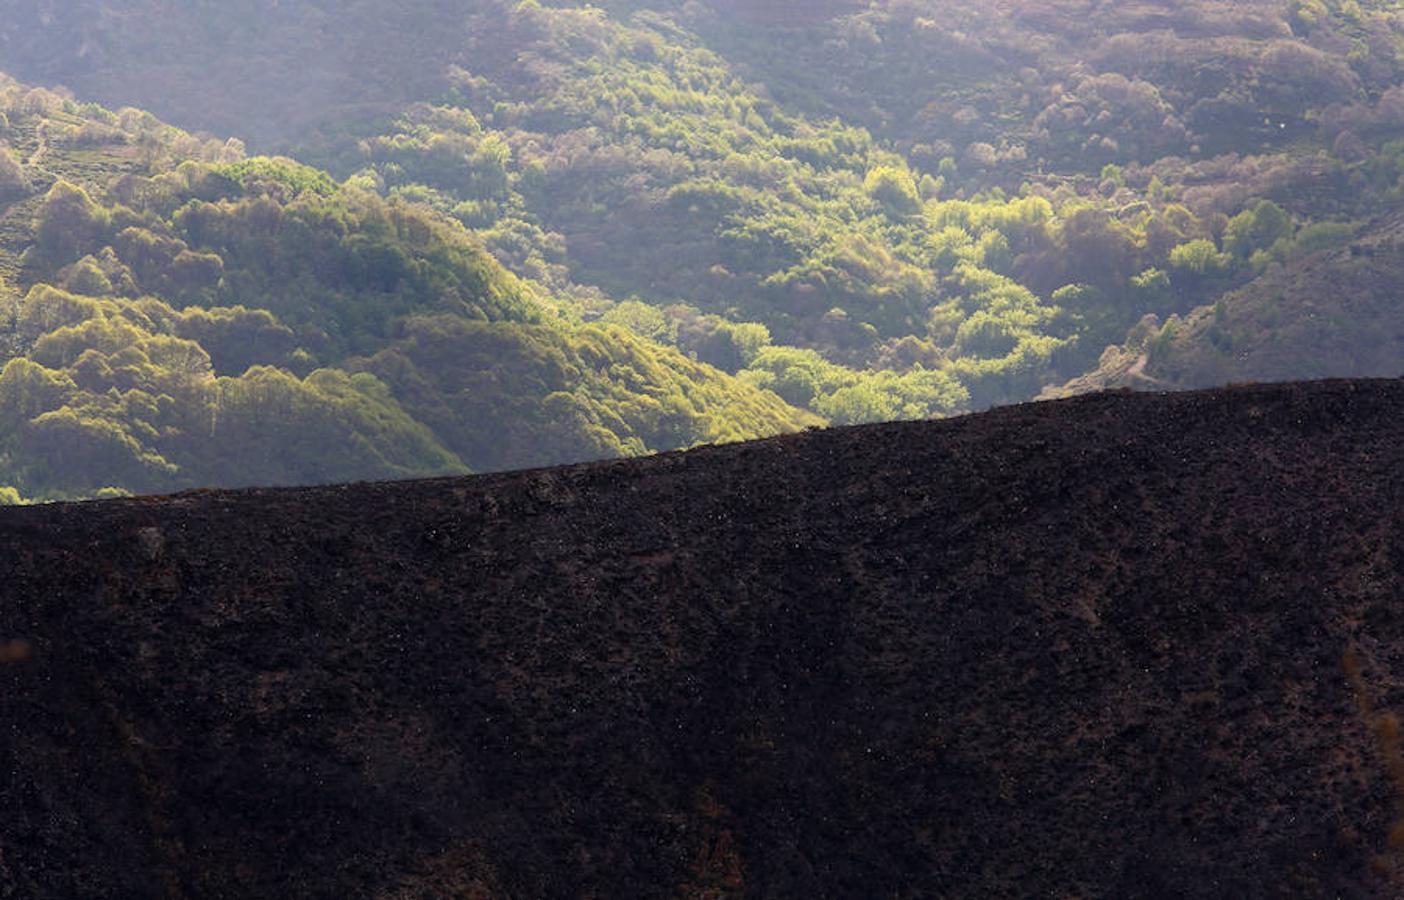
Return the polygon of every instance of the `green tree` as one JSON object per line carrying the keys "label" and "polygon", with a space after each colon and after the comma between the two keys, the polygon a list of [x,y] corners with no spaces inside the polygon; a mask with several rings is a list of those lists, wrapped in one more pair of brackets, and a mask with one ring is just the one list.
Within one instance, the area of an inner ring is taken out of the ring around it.
{"label": "green tree", "polygon": [[1182,272],[1200,276],[1210,276],[1222,274],[1230,269],[1231,257],[1227,254],[1221,253],[1213,242],[1207,239],[1196,239],[1177,246],[1170,252],[1169,261],[1172,268]]}
{"label": "green tree", "polygon": [[867,194],[880,203],[890,212],[897,215],[912,215],[920,210],[920,198],[915,181],[908,170],[890,165],[880,165],[867,172],[864,182],[864,189]]}
{"label": "green tree", "polygon": [[32,192],[33,188],[29,178],[8,144],[0,144],[0,200],[12,199],[17,197],[26,196]]}
{"label": "green tree", "polygon": [[45,266],[56,268],[97,250],[102,246],[111,226],[111,214],[94,201],[84,189],[60,179],[49,190],[36,215],[36,242],[34,248],[36,261]]}
{"label": "green tree", "polygon": [[1224,232],[1223,245],[1225,251],[1241,260],[1247,260],[1255,251],[1272,249],[1279,241],[1291,240],[1293,225],[1290,214],[1276,203],[1268,200],[1259,200],[1247,209],[1230,219]]}

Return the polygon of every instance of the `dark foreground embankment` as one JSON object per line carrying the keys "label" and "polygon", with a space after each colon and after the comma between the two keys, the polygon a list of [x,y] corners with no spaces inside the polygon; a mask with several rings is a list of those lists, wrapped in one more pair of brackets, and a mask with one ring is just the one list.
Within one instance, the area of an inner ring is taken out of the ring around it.
{"label": "dark foreground embankment", "polygon": [[1093,396],[950,421],[821,432],[641,460],[452,481],[198,495],[0,511],[0,898],[841,897],[1399,897],[1388,833],[1401,813],[1404,769],[1386,714],[1404,707],[1404,381],[1245,387],[1203,394]]}

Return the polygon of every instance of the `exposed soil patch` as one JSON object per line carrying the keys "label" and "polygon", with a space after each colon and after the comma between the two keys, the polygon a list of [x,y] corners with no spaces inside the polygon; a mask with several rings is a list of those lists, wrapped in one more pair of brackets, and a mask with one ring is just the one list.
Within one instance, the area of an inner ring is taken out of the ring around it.
{"label": "exposed soil patch", "polygon": [[1400,815],[1387,713],[1404,710],[1404,382],[1377,381],[1243,387],[1205,393],[1095,395],[953,420],[818,432],[638,460],[447,481],[196,495],[0,511],[0,897],[1121,897],[1400,896],[1388,834]]}

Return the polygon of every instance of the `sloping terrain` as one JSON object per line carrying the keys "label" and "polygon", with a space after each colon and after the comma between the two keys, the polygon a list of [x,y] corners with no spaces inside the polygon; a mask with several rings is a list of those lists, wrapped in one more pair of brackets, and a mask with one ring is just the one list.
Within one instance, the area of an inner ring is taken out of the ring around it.
{"label": "sloping terrain", "polygon": [[136,103],[166,118],[268,144],[294,131],[304,135],[325,127],[384,116],[436,84],[458,32],[462,3],[428,0],[405,5],[362,0],[288,2],[284,0],[238,0],[216,3],[167,3],[160,0],[76,0],[69,2],[17,0],[6,3],[0,31],[0,55],[8,66],[37,82],[66,85],[112,107]]}
{"label": "sloping terrain", "polygon": [[[66,0],[0,0],[0,70],[106,104],[147,108],[181,126],[241,138],[258,152],[287,151],[358,191],[437,210],[572,321],[617,325],[765,390],[831,425],[943,416],[1026,400],[1085,375],[1148,314],[1163,320],[1211,305],[1270,269],[1347,240],[1367,222],[1398,210],[1404,190],[1404,11],[1395,0],[997,0],[383,0]],[[521,453],[522,441],[482,458],[445,444],[471,470],[530,466],[685,446],[717,437],[695,419],[682,440],[661,440],[646,423],[614,426],[619,401],[596,388],[578,417],[531,395],[515,407],[570,431],[550,453]],[[1348,321],[1335,333],[1311,317],[1285,325],[1303,336],[1292,379],[1357,375],[1349,360],[1372,350],[1341,344],[1340,333],[1369,333],[1369,321]],[[743,412],[725,433],[757,436],[784,430],[796,415],[711,378],[680,393],[731,394]],[[104,473],[110,488],[160,489]],[[1215,360],[1192,381],[1217,384]],[[1269,340],[1253,321],[1241,340]]]}
{"label": "sloping terrain", "polygon": [[421,206],[380,198],[285,158],[245,157],[239,142],[200,141],[135,109],[115,113],[0,77],[0,501],[73,499],[113,493],[154,493],[199,487],[321,483],[444,475],[575,462],[770,435],[823,422],[763,390],[616,324],[568,317],[544,287],[509,275],[459,223]]}
{"label": "sloping terrain", "polygon": [[1097,368],[1045,394],[1050,396],[1121,387],[1137,389],[1185,389],[1248,381],[1287,381],[1302,377],[1393,377],[1404,371],[1404,308],[1399,301],[1399,285],[1404,282],[1404,216],[1397,213],[1377,220],[1346,245],[1314,253],[1283,266],[1275,266],[1241,289],[1227,293],[1218,302],[1162,322],[1152,316],[1133,329],[1125,343],[1105,351]]}
{"label": "sloping terrain", "polygon": [[453,480],[183,496],[0,510],[0,897],[1127,897],[1398,896],[1402,857],[1388,837],[1404,815],[1397,710],[1404,709],[1404,465],[1404,382],[1380,381],[1244,387],[1208,393],[1094,395],[952,420],[817,432],[637,460]]}

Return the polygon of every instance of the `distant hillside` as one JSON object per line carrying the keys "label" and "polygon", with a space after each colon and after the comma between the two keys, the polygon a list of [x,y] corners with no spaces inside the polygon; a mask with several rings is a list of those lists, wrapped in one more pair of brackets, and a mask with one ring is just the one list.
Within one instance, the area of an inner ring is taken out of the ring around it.
{"label": "distant hillside", "polygon": [[[1180,1],[1003,0],[979,5],[952,0],[527,0],[178,3],[172,0],[0,0],[0,66],[112,106],[149,108],[185,127],[242,137],[256,153],[286,151],[327,173],[324,188],[418,210],[487,252],[570,329],[616,329],[608,364],[592,365],[574,337],[550,337],[563,358],[523,396],[469,402],[524,431],[497,456],[446,444],[406,455],[407,437],[379,470],[417,470],[446,450],[471,470],[649,451],[795,427],[948,416],[1100,382],[1154,384],[1161,358],[1139,362],[1147,323],[1186,322],[1196,309],[1228,305],[1255,280],[1342,246],[1404,200],[1404,18],[1394,0]],[[445,379],[389,364],[382,338],[431,310],[397,297],[387,311],[364,295],[312,324],[330,337],[331,357],[301,339],[295,349],[416,395],[410,420],[461,431],[464,399],[505,385],[481,364]],[[1242,349],[1290,332],[1272,371],[1285,377],[1351,375],[1380,349],[1351,339],[1404,329],[1385,307],[1286,321],[1306,306],[1287,304],[1279,323],[1239,321],[1232,341]],[[281,272],[227,283],[219,303],[259,305],[246,291],[310,278],[325,299],[327,270],[301,272],[285,253]],[[1175,383],[1216,384],[1237,370],[1212,354],[1184,354]],[[1388,284],[1393,267],[1356,256],[1361,284]],[[546,348],[516,334],[513,353],[541,360]],[[155,177],[191,156],[189,147],[146,168]],[[259,476],[282,481],[313,477],[305,467]],[[336,330],[372,331],[349,344]]]}
{"label": "distant hillside", "polygon": [[1046,397],[1117,387],[1140,389],[1182,389],[1249,381],[1287,381],[1304,374],[1309,376],[1392,377],[1404,372],[1404,304],[1400,304],[1400,289],[1404,282],[1404,217],[1397,214],[1374,223],[1345,245],[1308,254],[1283,266],[1276,265],[1242,289],[1227,293],[1218,302],[1163,321],[1150,317],[1134,329],[1128,341],[1105,351],[1097,369],[1056,389],[1048,390]]}
{"label": "distant hillside", "polygon": [[766,391],[610,321],[590,324],[566,312],[548,289],[509,274],[458,221],[397,198],[387,199],[286,158],[247,157],[239,141],[201,140],[133,108],[115,112],[0,77],[0,503],[222,485],[295,484],[452,474],[622,456],[774,434],[823,422]]}
{"label": "distant hillside", "polygon": [[[992,169],[1095,173],[1104,163],[1150,163],[1165,155],[1199,158],[1279,149],[1312,137],[1317,127],[1335,128],[1342,109],[1359,104],[1362,110],[1398,83],[1399,65],[1390,49],[1402,30],[1398,8],[1388,0],[1234,0],[1140,0],[1112,3],[1099,0],[872,0],[842,19],[817,21],[794,17],[764,31],[733,15],[692,16],[709,41],[750,76],[771,86],[777,101],[813,114],[838,115],[892,139],[920,159],[941,148],[964,149],[983,142],[1002,152],[1022,148],[1030,161],[1005,155]],[[1331,108],[1333,122],[1314,121],[1316,112]]]}
{"label": "distant hillside", "polygon": [[276,149],[285,149],[289,135],[306,136],[328,127],[338,133],[350,121],[369,125],[437,86],[460,33],[462,0],[417,0],[412,4],[386,3],[381,0],[84,0],[3,0],[0,4],[0,69],[34,83],[65,86],[108,107],[139,106],[186,127],[235,136]]}
{"label": "distant hillside", "polygon": [[[1096,369],[1105,346],[1122,344],[1145,316],[1182,316],[1398,207],[1404,186],[1404,13],[1393,0],[1147,0],[1111,4],[1080,0],[824,0],[521,0],[401,3],[248,0],[213,5],[161,0],[0,0],[0,67],[117,106],[149,107],[181,125],[245,137],[256,151],[287,150],[368,192],[430,207],[473,232],[504,267],[543,286],[578,319],[616,324],[774,393],[812,415],[836,424],[944,415],[1027,399]],[[1293,376],[1324,374],[1313,360],[1344,359],[1324,333]]]}
{"label": "distant hillside", "polygon": [[1104,394],[950,420],[816,432],[646,459],[455,480],[168,497],[0,511],[0,849],[0,895],[29,898],[464,897],[1399,897],[1404,880],[1398,713],[1404,709],[1404,458],[1404,381],[1343,381],[1164,395]]}

